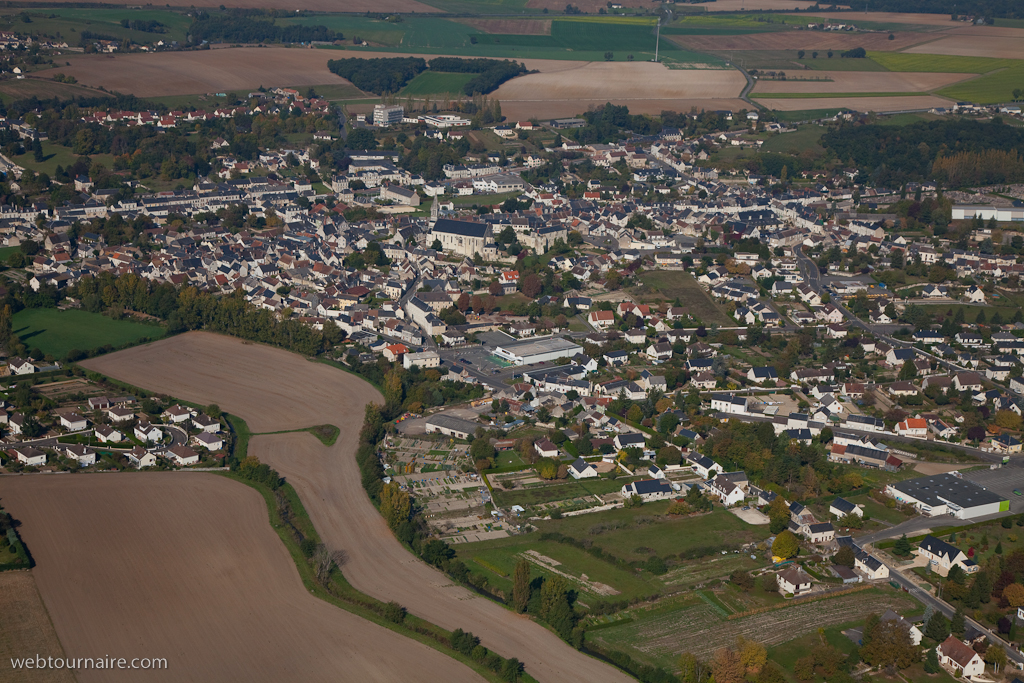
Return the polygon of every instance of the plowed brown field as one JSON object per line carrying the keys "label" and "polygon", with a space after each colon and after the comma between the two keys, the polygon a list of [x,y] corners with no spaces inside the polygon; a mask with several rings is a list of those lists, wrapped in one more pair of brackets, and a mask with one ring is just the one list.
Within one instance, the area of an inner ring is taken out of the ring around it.
{"label": "plowed brown field", "polygon": [[768,98],[758,99],[759,103],[773,110],[788,111],[795,111],[840,108],[846,108],[863,112],[891,112],[911,110],[925,110],[938,107],[951,107],[952,101],[939,97],[927,95],[923,96],[887,97],[858,97],[812,98]]}
{"label": "plowed brown field", "polygon": [[76,673],[80,683],[119,681],[223,681],[279,683],[283,681],[470,681],[482,680],[474,671],[436,651],[308,595],[284,545],[269,525],[265,501],[254,489],[225,478],[201,472],[0,477],[0,494],[7,509],[24,524],[20,530],[38,565],[32,570],[67,657],[167,658],[167,669],[142,671],[81,669]]}
{"label": "plowed brown field", "polygon": [[16,671],[12,669],[11,659],[39,656],[63,657],[64,653],[36,586],[33,574],[25,571],[0,572],[0,614],[3,620],[3,626],[0,630],[0,679],[6,683],[74,683],[75,676],[66,669],[33,670],[21,669]]}
{"label": "plowed brown field", "polygon": [[[324,542],[349,555],[342,571],[356,588],[382,600],[395,600],[416,614],[449,629],[462,628],[477,634],[485,645],[504,655],[518,657],[534,677],[545,682],[613,683],[632,680],[615,669],[576,651],[542,627],[456,585],[439,572],[411,555],[396,541],[362,489],[353,453],[366,402],[382,400],[378,392],[357,377],[284,351],[208,333],[191,333],[86,361],[89,368],[143,387],[201,403],[214,403],[246,420],[255,433],[330,423],[343,429],[335,445],[327,448],[304,433],[254,437],[248,451],[278,469],[295,486]],[[373,648],[384,657],[383,648]]]}
{"label": "plowed brown field", "polygon": [[[936,38],[933,34],[903,32],[895,33],[892,41],[887,39],[888,34],[856,34],[832,32],[792,30],[757,34],[712,36],[678,35],[669,36],[673,41],[686,48],[698,51],[784,50],[792,52],[794,59],[798,50],[820,51],[819,61],[825,62],[827,50],[837,51],[861,47],[867,50],[888,51],[900,50]],[[833,59],[840,59],[837,54]]]}

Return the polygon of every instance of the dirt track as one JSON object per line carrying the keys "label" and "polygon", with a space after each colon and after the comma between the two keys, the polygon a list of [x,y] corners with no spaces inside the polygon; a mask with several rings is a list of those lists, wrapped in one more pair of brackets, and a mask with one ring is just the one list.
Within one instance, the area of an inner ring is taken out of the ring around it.
{"label": "dirt track", "polygon": [[[167,669],[140,671],[78,670],[79,683],[119,681],[217,681],[222,682],[339,681],[482,681],[474,671],[438,652],[308,595],[285,547],[269,525],[264,499],[253,489],[222,477],[201,472],[0,477],[0,494],[7,509],[24,523],[20,530],[38,565],[32,570],[67,657],[167,658]],[[30,654],[62,656],[39,641]],[[10,672],[6,661],[0,663],[0,679]]]}
{"label": "dirt track", "polygon": [[320,534],[329,545],[348,554],[343,573],[356,588],[380,599],[397,601],[412,612],[449,629],[462,628],[479,635],[485,645],[506,656],[519,658],[539,681],[594,683],[632,680],[615,669],[575,651],[544,628],[450,582],[443,574],[411,556],[394,538],[363,492],[353,455],[365,402],[382,400],[378,392],[354,376],[282,351],[214,334],[192,333],[90,360],[85,366],[134,384],[200,403],[217,403],[221,408],[244,418],[254,433],[330,423],[342,428],[335,446],[326,449],[311,436],[291,434],[255,437],[250,443],[250,451],[279,470],[296,487]]}

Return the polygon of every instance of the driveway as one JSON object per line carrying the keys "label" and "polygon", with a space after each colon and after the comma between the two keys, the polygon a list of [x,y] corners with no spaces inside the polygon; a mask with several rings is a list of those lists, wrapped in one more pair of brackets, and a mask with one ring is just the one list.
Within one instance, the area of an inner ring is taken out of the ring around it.
{"label": "driveway", "polygon": [[769,517],[755,508],[752,507],[746,511],[740,508],[730,508],[730,512],[749,524],[754,525],[768,525],[770,521]]}

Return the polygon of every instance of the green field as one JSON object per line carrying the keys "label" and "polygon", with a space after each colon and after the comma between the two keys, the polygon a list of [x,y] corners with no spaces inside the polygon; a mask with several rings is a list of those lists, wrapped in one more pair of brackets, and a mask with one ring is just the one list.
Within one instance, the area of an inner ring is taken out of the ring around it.
{"label": "green field", "polygon": [[[46,140],[41,142],[43,153],[43,162],[36,162],[33,155],[29,152],[12,158],[19,165],[37,172],[46,173],[52,177],[55,173],[58,165],[66,167],[73,165],[79,157],[73,154],[70,148]],[[113,166],[113,156],[109,154],[92,155],[90,158],[103,164],[108,170]]]}
{"label": "green field", "polygon": [[[625,61],[631,53],[636,60],[652,58],[655,51],[654,18],[648,17],[597,16],[575,17],[552,17],[551,32],[547,35],[499,34],[487,33],[468,25],[442,18],[419,16],[406,16],[403,22],[394,24],[366,18],[343,15],[321,15],[285,20],[285,23],[322,25],[343,33],[347,43],[356,36],[372,44],[365,48],[347,44],[338,49],[349,51],[385,51],[517,59],[526,58],[586,60],[604,61],[605,52],[613,52],[615,61]],[[724,63],[719,58],[687,50],[669,41],[662,41],[661,54],[666,62],[678,64],[700,63],[720,66]]]}
{"label": "green field", "polygon": [[810,150],[820,154],[824,151],[820,144],[820,139],[826,128],[816,124],[801,125],[795,132],[775,135],[764,142],[761,148],[762,151],[771,152],[798,154]]}
{"label": "green field", "polygon": [[1015,65],[980,77],[952,85],[939,91],[937,94],[957,100],[964,100],[980,104],[994,104],[1011,102],[1013,98],[1013,90],[1024,87],[1024,61],[1017,61]]}
{"label": "green field", "polygon": [[1020,64],[1021,60],[924,54],[916,54],[889,52],[868,52],[869,57],[887,70],[897,72],[971,73],[982,74],[998,69],[1014,67]]}
{"label": "green field", "polygon": [[463,88],[475,75],[470,73],[449,73],[430,71],[425,71],[417,76],[411,81],[399,92],[399,96],[412,95],[417,96],[441,94],[462,94]]}
{"label": "green field", "polygon": [[[868,58],[848,59],[840,58],[837,52],[830,60],[827,56],[827,51],[819,51],[819,55],[816,59],[811,56],[812,51],[808,51],[804,59],[795,59],[796,62],[813,70],[838,71],[885,71],[886,69],[878,63]],[[798,57],[794,52],[793,57]]]}
{"label": "green field", "polygon": [[[70,8],[57,6],[53,8],[35,7],[28,9],[5,9],[0,15],[0,29],[22,33],[28,32],[55,37],[62,37],[70,46],[78,45],[80,32],[85,31],[119,40],[128,39],[140,44],[148,44],[161,40],[168,41],[185,39],[191,19],[183,13],[159,9],[130,9]],[[120,23],[122,19],[159,22],[164,25],[164,33],[147,32],[123,28]],[[20,16],[26,11],[30,17],[32,23],[24,24]]]}
{"label": "green field", "polygon": [[634,291],[634,295],[646,301],[653,301],[659,298],[668,302],[674,301],[678,298],[691,315],[708,325],[714,324],[729,325],[733,322],[700,286],[689,272],[682,271],[647,271],[640,275],[640,280],[652,291],[648,292]]}
{"label": "green field", "polygon": [[662,33],[668,35],[739,35],[791,30],[794,24],[793,20],[786,24],[785,18],[775,21],[768,14],[768,21],[760,15],[718,14],[705,14],[681,17],[661,29]]}
{"label": "green field", "polygon": [[13,316],[13,331],[29,349],[37,348],[46,354],[62,360],[72,348],[84,351],[98,348],[108,345],[118,347],[145,339],[159,339],[165,335],[166,328],[122,320],[114,320],[99,314],[78,310],[60,311],[56,309],[24,309]]}

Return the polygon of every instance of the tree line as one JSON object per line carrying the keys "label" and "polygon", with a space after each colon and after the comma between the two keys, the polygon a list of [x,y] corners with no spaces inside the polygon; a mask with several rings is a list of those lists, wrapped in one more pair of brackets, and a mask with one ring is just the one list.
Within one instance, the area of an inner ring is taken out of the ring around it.
{"label": "tree line", "polygon": [[430,61],[429,67],[432,71],[456,73],[473,73],[478,75],[465,84],[462,91],[468,96],[493,92],[505,82],[517,76],[528,72],[524,64],[510,60],[476,59],[466,59],[451,57],[439,57]]}
{"label": "tree line", "polygon": [[228,14],[218,14],[214,15],[204,12],[198,12],[189,29],[189,35],[194,45],[202,42],[251,43],[279,42],[284,43],[328,42],[344,39],[342,34],[320,25],[277,25],[272,17],[268,20],[254,17],[263,14],[259,11],[233,10]]}
{"label": "tree line", "polygon": [[478,75],[465,84],[463,91],[468,96],[487,94],[494,91],[503,83],[519,75],[527,73],[527,69],[523,64],[511,60],[467,59],[452,57],[438,57],[427,63],[423,58],[405,57],[371,59],[351,58],[328,61],[328,67],[330,71],[350,81],[362,90],[380,95],[387,93],[396,93],[423,71],[429,70],[450,73],[472,73]]}

